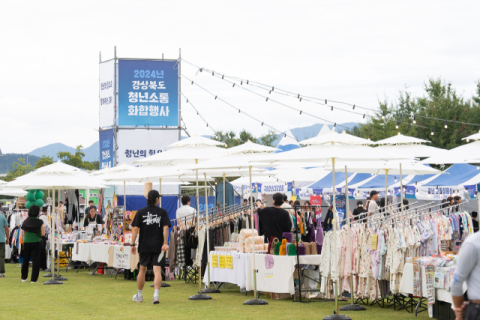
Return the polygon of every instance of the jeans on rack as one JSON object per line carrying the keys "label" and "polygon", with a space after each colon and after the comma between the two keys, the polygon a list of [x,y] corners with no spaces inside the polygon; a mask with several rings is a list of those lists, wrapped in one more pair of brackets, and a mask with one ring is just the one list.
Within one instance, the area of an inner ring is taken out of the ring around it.
{"label": "jeans on rack", "polygon": [[39,276],[40,262],[41,242],[34,242],[32,243],[24,243],[22,252],[23,260],[21,271],[22,277],[21,275],[22,280],[26,280],[28,277],[28,273],[30,257],[32,260],[32,270],[31,281],[36,282]]}

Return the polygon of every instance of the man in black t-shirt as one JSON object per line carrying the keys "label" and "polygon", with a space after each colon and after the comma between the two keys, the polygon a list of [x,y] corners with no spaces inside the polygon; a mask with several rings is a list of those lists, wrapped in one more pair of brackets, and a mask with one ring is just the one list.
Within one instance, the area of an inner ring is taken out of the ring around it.
{"label": "man in black t-shirt", "polygon": [[286,210],[282,209],[281,206],[283,203],[283,196],[280,192],[273,195],[274,207],[270,207],[262,209],[258,209],[258,214],[260,222],[261,228],[267,240],[270,241],[270,237],[276,237],[281,241],[284,232],[291,232],[292,228],[292,223],[289,214]]}
{"label": "man in black t-shirt", "polygon": [[140,209],[137,213],[132,223],[132,234],[131,253],[135,255],[136,251],[135,242],[138,234],[140,234],[139,239],[138,251],[140,256],[139,261],[140,266],[137,278],[137,285],[138,293],[133,296],[133,301],[138,302],[143,302],[143,295],[142,293],[145,282],[145,276],[148,266],[153,266],[154,276],[154,289],[153,304],[159,304],[159,292],[162,282],[161,267],[165,265],[165,254],[163,254],[163,258],[158,262],[160,254],[168,250],[168,236],[170,224],[168,213],[163,209],[158,207],[160,195],[155,189],[148,192],[147,207]]}

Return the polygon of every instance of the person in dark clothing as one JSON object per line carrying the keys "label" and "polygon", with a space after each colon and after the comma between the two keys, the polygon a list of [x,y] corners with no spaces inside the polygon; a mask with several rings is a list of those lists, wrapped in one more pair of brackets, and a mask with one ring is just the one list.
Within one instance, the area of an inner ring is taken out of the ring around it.
{"label": "person in dark clothing", "polygon": [[[165,258],[164,253],[169,249],[168,240],[169,228],[171,225],[167,211],[162,208],[158,207],[159,203],[160,195],[157,190],[150,190],[148,194],[147,203],[147,207],[140,209],[137,213],[132,223],[133,228],[132,232],[131,253],[136,254],[135,241],[139,233],[139,239],[138,252],[140,256],[139,262],[140,266],[137,278],[137,287],[138,293],[133,296],[133,301],[138,302],[143,302],[143,296],[142,292],[145,284],[145,275],[148,267],[152,265],[154,273],[154,289],[153,304],[159,304],[159,292],[162,282],[161,267],[165,267]],[[161,255],[163,252],[163,258]]]}
{"label": "person in dark clothing", "polygon": [[[409,210],[409,201],[407,199],[403,199],[403,204],[404,210]],[[402,208],[402,204],[399,204],[398,207],[400,209]]]}
{"label": "person in dark clothing", "polygon": [[84,227],[88,227],[89,224],[99,224],[103,225],[104,223],[104,222],[101,216],[97,214],[96,213],[96,208],[95,206],[91,206],[89,209],[88,214],[85,218],[84,223]]}
{"label": "person in dark clothing", "polygon": [[274,206],[260,209],[258,209],[258,214],[260,222],[262,226],[263,231],[264,235],[269,241],[270,237],[275,237],[281,240],[284,232],[290,232],[292,229],[292,225],[291,220],[287,211],[281,208],[281,206],[283,203],[283,195],[280,193],[275,193],[273,196]]}
{"label": "person in dark clothing", "polygon": [[327,214],[323,223],[323,228],[325,231],[326,232],[332,230],[333,226],[332,222],[333,220],[333,206],[330,206],[328,210]]}
{"label": "person in dark clothing", "polygon": [[352,214],[354,217],[354,221],[358,221],[358,220],[363,218],[364,217],[363,213],[367,212],[366,211],[364,208],[362,200],[358,200],[357,203],[357,208],[355,208],[352,213]]}
{"label": "person in dark clothing", "polygon": [[38,279],[40,267],[41,241],[41,237],[45,235],[45,227],[42,220],[38,219],[41,208],[33,204],[28,211],[28,218],[23,223],[21,229],[21,237],[23,240],[23,251],[22,249],[23,262],[21,272],[21,276],[22,282],[26,282],[28,277],[28,273],[30,258],[32,259],[32,268],[31,283],[36,283]]}
{"label": "person in dark clothing", "polygon": [[473,225],[474,233],[478,232],[479,230],[479,222],[477,220],[478,213],[476,211],[472,211],[471,214],[472,221]]}

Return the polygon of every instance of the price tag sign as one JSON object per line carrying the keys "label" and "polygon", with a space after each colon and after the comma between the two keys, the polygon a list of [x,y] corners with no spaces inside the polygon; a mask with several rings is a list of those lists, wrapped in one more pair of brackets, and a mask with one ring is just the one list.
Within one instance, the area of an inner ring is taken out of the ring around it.
{"label": "price tag sign", "polygon": [[219,261],[219,268],[223,268],[224,270],[225,266],[225,256],[223,255],[219,255],[218,259]]}
{"label": "price tag sign", "polygon": [[226,267],[229,269],[233,269],[233,257],[230,255],[226,255]]}
{"label": "price tag sign", "polygon": [[212,254],[212,268],[218,268],[218,262],[219,258],[218,255],[214,254],[213,256]]}
{"label": "price tag sign", "polygon": [[372,235],[371,236],[371,250],[377,250],[377,247],[378,235],[374,234]]}

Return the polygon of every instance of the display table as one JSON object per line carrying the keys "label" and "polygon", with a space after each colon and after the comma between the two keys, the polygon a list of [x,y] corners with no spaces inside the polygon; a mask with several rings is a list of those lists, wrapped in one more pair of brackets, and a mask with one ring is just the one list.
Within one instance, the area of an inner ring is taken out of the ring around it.
{"label": "display table", "polygon": [[[257,291],[277,293],[288,293],[293,295],[295,293],[294,282],[294,274],[295,266],[297,263],[297,256],[277,256],[273,255],[255,254],[255,267],[258,271],[256,275]],[[246,274],[246,290],[250,291],[254,289],[253,276],[253,260],[249,258]],[[320,255],[308,255],[304,256],[300,256],[300,264],[319,265],[320,263]]]}
{"label": "display table", "polygon": [[135,270],[139,260],[139,254],[131,255],[130,247],[126,247],[118,245],[101,244],[85,243],[75,243],[72,252],[72,261],[77,261],[84,262],[90,265],[95,262],[100,263],[104,263],[111,267],[121,269],[128,269]]}
{"label": "display table", "polygon": [[[413,263],[407,263],[404,265],[404,269],[399,291],[402,294],[406,296],[413,293],[413,285],[414,281],[413,270]],[[443,301],[452,304],[451,292],[447,290],[443,289],[435,288],[435,297],[436,301]],[[420,266],[422,282],[422,297],[427,298],[426,278],[425,271],[425,266]],[[467,288],[465,282],[463,288],[465,293]],[[446,268],[441,268],[447,271],[450,269],[450,266]]]}
{"label": "display table", "polygon": [[[216,267],[212,267],[212,264],[210,264],[210,282],[220,282],[229,283],[237,285],[241,288],[245,288],[246,284],[246,271],[248,264],[249,256],[251,256],[251,253],[234,253],[211,251],[210,254],[210,260],[212,263],[212,255],[226,256],[228,255],[232,257],[232,268],[228,268],[226,265],[224,268]],[[206,269],[205,271],[203,281],[206,285],[208,282],[208,274]]]}

